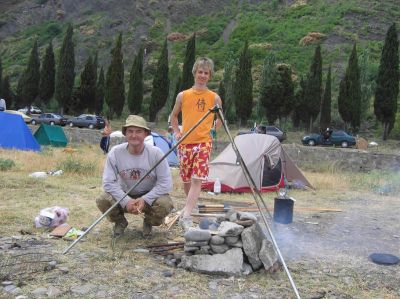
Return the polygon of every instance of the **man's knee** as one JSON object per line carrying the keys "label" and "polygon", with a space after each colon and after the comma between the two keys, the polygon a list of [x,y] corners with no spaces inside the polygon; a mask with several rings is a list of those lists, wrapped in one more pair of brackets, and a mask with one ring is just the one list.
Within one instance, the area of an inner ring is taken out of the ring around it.
{"label": "man's knee", "polygon": [[165,195],[157,199],[153,206],[154,209],[158,216],[159,215],[161,216],[159,217],[164,217],[168,215],[172,210],[174,208],[173,203],[169,195]]}
{"label": "man's knee", "polygon": [[161,197],[157,199],[149,209],[147,213],[145,213],[146,215],[146,219],[152,224],[150,225],[156,226],[161,225],[163,222],[165,217],[171,212],[174,207],[171,198],[167,195]]}
{"label": "man's knee", "polygon": [[111,195],[107,193],[103,193],[97,198],[96,199],[96,204],[100,211],[104,213],[106,211],[111,207],[113,203],[110,201],[113,200],[113,199]]}

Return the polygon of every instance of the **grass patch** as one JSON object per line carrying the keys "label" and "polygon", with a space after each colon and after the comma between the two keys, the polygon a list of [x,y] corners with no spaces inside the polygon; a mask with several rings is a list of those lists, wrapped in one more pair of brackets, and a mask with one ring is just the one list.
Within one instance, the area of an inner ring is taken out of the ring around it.
{"label": "grass patch", "polygon": [[3,171],[9,170],[13,168],[15,166],[15,162],[14,161],[10,159],[6,159],[0,158],[0,170]]}

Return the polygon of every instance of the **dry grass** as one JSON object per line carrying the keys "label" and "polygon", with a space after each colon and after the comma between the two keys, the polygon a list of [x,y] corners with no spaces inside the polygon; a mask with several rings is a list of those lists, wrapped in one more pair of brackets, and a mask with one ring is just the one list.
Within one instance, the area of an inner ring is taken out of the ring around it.
{"label": "dry grass", "polygon": [[[188,298],[189,294],[194,298],[229,298],[238,294],[245,297],[293,298],[293,293],[284,272],[279,272],[273,275],[263,272],[245,277],[232,278],[204,275],[166,266],[160,258],[152,255],[136,253],[132,250],[156,243],[182,240],[182,231],[175,225],[170,231],[156,227],[152,239],[142,239],[141,234],[141,218],[128,215],[129,226],[126,234],[113,245],[110,238],[111,226],[106,219],[101,222],[79,243],[66,256],[58,255],[58,260],[61,265],[69,268],[69,274],[61,274],[56,270],[37,275],[32,282],[27,280],[21,290],[28,295],[38,287],[56,286],[63,292],[60,298],[71,298],[70,288],[92,282],[97,287],[87,298],[96,298],[96,290],[104,290],[109,298],[141,298],[147,294],[154,294],[161,298]],[[70,212],[68,223],[76,228],[87,227],[101,215],[95,206],[94,200],[101,192],[101,177],[105,157],[96,146],[78,146],[72,154],[57,148],[47,148],[41,153],[0,150],[0,156],[14,161],[17,166],[7,171],[0,171],[0,236],[18,236],[21,230],[32,232],[33,236],[43,236],[51,245],[52,250],[58,254],[70,244],[61,240],[48,240],[42,230],[33,228],[33,219],[42,208],[56,205],[67,207]],[[394,275],[393,284],[373,286],[373,280],[385,273],[390,276],[390,268],[378,269],[365,267],[356,259],[349,262],[348,257],[340,252],[323,259],[313,256],[311,251],[305,258],[287,260],[289,268],[301,294],[306,298],[325,292],[328,298],[395,298],[398,294],[398,274]],[[391,203],[399,190],[396,183],[400,178],[398,174],[381,173],[361,174],[338,173],[333,170],[322,173],[310,172],[304,173],[315,187],[315,191],[294,190],[290,194],[297,199],[296,208],[310,208],[309,212],[300,211],[296,216],[296,224],[305,232],[311,228],[303,227],[308,222],[322,221],[325,214],[327,218],[327,226],[318,226],[323,235],[327,235],[331,229],[336,217],[345,216],[346,206],[359,198],[371,201],[371,193],[377,188],[392,186],[394,191],[383,198]],[[44,179],[36,179],[28,176],[31,172],[55,170],[68,159],[92,166],[92,173],[84,171],[66,172],[60,176],[49,176]],[[232,201],[253,203],[252,194],[223,194],[215,196],[202,192],[200,202],[217,202]],[[173,169],[174,189],[171,195],[177,208],[183,207],[185,198],[177,169]],[[311,211],[314,207],[343,209],[343,213],[319,214]],[[274,194],[264,194],[266,201],[272,211]],[[173,271],[173,278],[163,276],[163,271]],[[210,287],[210,283],[217,283],[216,289]],[[290,256],[291,249],[283,255]],[[284,246],[283,250],[291,248]]]}

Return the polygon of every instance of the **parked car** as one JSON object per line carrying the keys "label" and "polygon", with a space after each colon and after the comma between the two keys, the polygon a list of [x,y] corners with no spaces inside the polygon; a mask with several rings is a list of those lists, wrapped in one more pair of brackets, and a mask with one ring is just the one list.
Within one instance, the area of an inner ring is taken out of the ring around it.
{"label": "parked car", "polygon": [[248,131],[239,132],[238,135],[253,133],[264,134],[275,136],[280,142],[284,141],[286,138],[286,133],[278,127],[269,125],[260,125]]}
{"label": "parked car", "polygon": [[20,115],[23,119],[26,124],[30,124],[32,120],[33,119],[25,114],[25,113],[13,110],[5,110],[4,112],[12,114]]}
{"label": "parked car", "polygon": [[[36,106],[34,106],[32,105],[30,110],[30,114],[41,114],[42,112],[42,110]],[[18,109],[18,111],[26,114],[28,113],[28,108],[27,106],[21,109]]]}
{"label": "parked car", "polygon": [[350,135],[344,131],[340,130],[336,130],[338,131],[333,131],[327,135],[328,134],[313,134],[305,136],[302,139],[302,143],[305,145],[313,146],[318,145],[326,145],[333,146],[331,145],[340,146],[344,148],[350,147],[356,145],[356,140],[354,136]]}
{"label": "parked car", "polygon": [[31,124],[35,125],[36,124],[40,124],[42,123],[52,125],[56,125],[65,126],[67,123],[67,118],[64,117],[58,114],[52,113],[42,113],[39,117],[35,117],[31,120]]}
{"label": "parked car", "polygon": [[78,128],[86,127],[92,129],[96,128],[99,129],[103,129],[105,126],[105,120],[100,116],[93,115],[87,114],[81,114],[80,116],[69,119],[67,123],[70,127],[80,127]]}

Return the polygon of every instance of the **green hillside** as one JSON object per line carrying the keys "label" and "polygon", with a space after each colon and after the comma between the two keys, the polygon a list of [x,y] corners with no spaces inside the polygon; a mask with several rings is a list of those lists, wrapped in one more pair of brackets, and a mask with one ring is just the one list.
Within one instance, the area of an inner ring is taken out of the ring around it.
{"label": "green hillside", "polygon": [[[118,33],[123,32],[124,67],[127,75],[139,45],[145,42],[146,48],[145,76],[148,80],[147,89],[165,36],[169,36],[170,66],[182,63],[187,37],[196,32],[197,36],[196,55],[208,55],[215,60],[217,68],[216,82],[221,78],[223,67],[227,57],[236,57],[245,40],[248,40],[253,58],[253,77],[257,81],[260,74],[261,65],[267,55],[273,53],[279,62],[290,64],[294,71],[294,78],[298,79],[308,71],[316,43],[321,43],[324,75],[329,65],[332,64],[332,80],[333,96],[337,95],[338,83],[344,72],[352,45],[356,41],[359,54],[368,54],[369,62],[367,66],[371,79],[375,78],[385,34],[390,25],[400,19],[400,7],[397,0],[344,0],[254,1],[225,1],[209,0],[205,6],[203,1],[190,1],[186,0],[168,1],[155,0],[147,1],[102,1],[92,0],[48,1],[44,0],[26,1],[13,0],[3,2],[0,17],[0,53],[3,64],[3,73],[10,75],[14,87],[20,74],[25,67],[34,39],[38,38],[42,56],[48,41],[53,40],[56,57],[59,49],[66,23],[73,21],[76,58],[76,74],[79,74],[87,57],[97,51],[99,56],[99,66],[107,67],[110,60],[110,51]],[[317,38],[302,39],[312,32],[316,32]],[[258,87],[255,82],[254,91],[256,99]]]}

